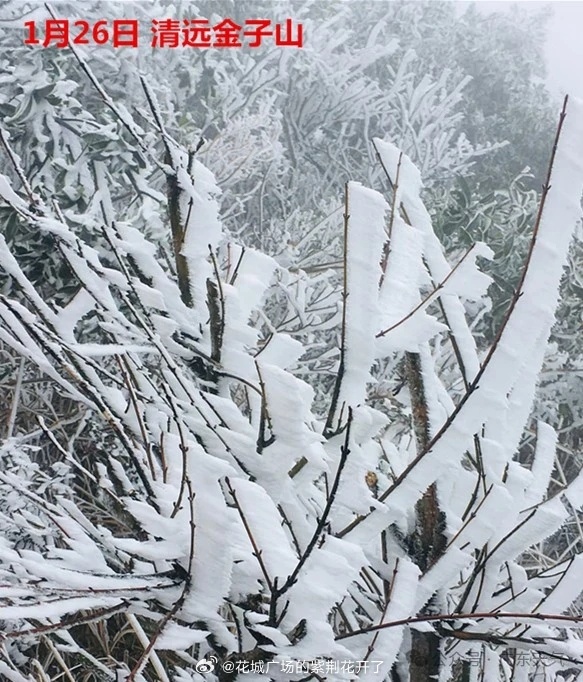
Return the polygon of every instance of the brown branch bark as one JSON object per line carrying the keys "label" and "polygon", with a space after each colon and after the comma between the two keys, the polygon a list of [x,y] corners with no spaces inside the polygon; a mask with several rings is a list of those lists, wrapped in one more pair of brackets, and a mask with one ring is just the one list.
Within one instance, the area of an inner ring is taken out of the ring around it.
{"label": "brown branch bark", "polygon": [[[443,534],[444,522],[444,515],[439,506],[436,484],[434,482],[416,504],[416,526],[408,541],[411,557],[423,572],[444,552],[446,540]],[[406,366],[406,374],[411,400],[413,425],[418,451],[424,452],[430,440],[430,428],[428,407],[422,369],[422,360],[418,353],[407,353],[405,358]],[[413,631],[410,658],[410,682],[426,682],[431,679],[438,679],[440,666],[440,638],[436,633]]]}

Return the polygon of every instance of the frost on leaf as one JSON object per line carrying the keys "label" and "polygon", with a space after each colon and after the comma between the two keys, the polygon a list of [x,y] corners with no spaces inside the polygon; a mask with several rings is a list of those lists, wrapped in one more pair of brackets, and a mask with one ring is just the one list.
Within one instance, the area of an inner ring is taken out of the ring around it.
{"label": "frost on leaf", "polygon": [[[519,646],[561,662],[581,664],[581,648],[570,630],[580,621],[569,614],[583,576],[579,555],[540,569],[528,561],[528,552],[562,528],[581,493],[581,475],[560,491],[552,483],[557,434],[551,425],[539,421],[537,446],[530,466],[518,456],[558,301],[559,285],[579,210],[583,167],[572,150],[583,149],[583,110],[577,101],[567,107],[524,274],[492,348],[480,353],[466,311],[484,305],[489,281],[476,259],[493,255],[485,244],[477,244],[455,263],[448,263],[423,203],[420,173],[409,158],[387,142],[374,140],[381,166],[394,191],[387,196],[350,181],[344,196],[342,281],[286,266],[281,260],[232,242],[220,222],[217,185],[211,172],[165,130],[154,92],[143,84],[164,161],[128,111],[107,100],[149,170],[162,176],[166,193],[153,186],[149,201],[163,201],[156,224],[170,223],[171,248],[151,240],[139,222],[156,211],[149,202],[133,215],[117,216],[103,167],[96,167],[94,202],[85,215],[42,196],[31,208],[17,183],[0,177],[0,196],[15,217],[50,241],[75,283],[68,300],[46,301],[18,256],[0,242],[3,273],[10,283],[0,300],[0,339],[23,362],[17,392],[32,382],[51,386],[53,404],[74,406],[68,419],[41,417],[26,430],[12,419],[12,435],[0,449],[0,671],[6,679],[20,680],[47,661],[53,679],[84,669],[112,680],[233,680],[229,666],[257,664],[253,679],[304,680],[306,672],[283,673],[288,662],[310,661],[320,669],[334,659],[382,662],[376,671],[362,666],[357,679],[390,679],[395,669],[412,681],[457,675],[446,654],[455,649],[466,663],[477,652],[483,662],[484,679],[504,679]],[[400,396],[382,394],[383,371],[400,376]],[[53,461],[37,461],[33,442],[47,445]],[[285,298],[290,319],[278,320],[278,296]],[[315,312],[319,296],[340,315]],[[148,174],[139,173],[132,187],[148,191]],[[354,670],[337,671],[326,679],[354,679]],[[314,339],[328,345],[314,363]],[[432,88],[425,80],[414,96],[423,99]],[[308,368],[326,367],[323,377]],[[325,395],[325,410],[314,398]]]}

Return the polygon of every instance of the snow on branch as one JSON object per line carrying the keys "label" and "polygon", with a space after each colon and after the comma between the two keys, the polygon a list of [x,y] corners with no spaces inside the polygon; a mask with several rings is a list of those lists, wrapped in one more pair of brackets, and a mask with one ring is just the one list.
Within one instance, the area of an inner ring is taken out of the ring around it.
{"label": "snow on branch", "polygon": [[[318,672],[331,658],[381,663],[374,673],[362,665],[358,680],[390,679],[394,670],[415,680],[456,675],[445,654],[453,647],[466,663],[477,650],[494,680],[511,666],[519,646],[550,657],[555,670],[583,664],[583,650],[571,631],[581,626],[581,617],[570,613],[583,576],[579,555],[541,571],[522,564],[523,553],[562,527],[581,488],[580,476],[565,490],[549,495],[557,435],[551,426],[539,422],[537,450],[529,468],[517,456],[557,305],[560,280],[580,208],[583,179],[583,104],[573,101],[563,110],[530,250],[515,297],[492,348],[481,358],[466,318],[466,301],[484,300],[489,281],[475,260],[493,254],[479,243],[453,265],[448,264],[422,200],[420,174],[408,157],[386,142],[375,140],[379,160],[394,190],[389,197],[350,181],[345,190],[343,283],[335,303],[342,311],[338,364],[325,412],[316,410],[312,378],[292,371],[305,347],[271,323],[271,284],[283,267],[264,254],[229,243],[220,222],[213,174],[166,132],[153,89],[144,80],[143,89],[166,158],[164,164],[148,162],[141,129],[126,111],[119,114],[146,162],[165,174],[167,216],[173,249],[171,260],[130,220],[117,218],[104,186],[99,190],[108,220],[60,209],[58,197],[38,197],[34,206],[2,175],[0,196],[16,217],[51,243],[76,284],[68,301],[47,301],[4,239],[0,244],[2,270],[8,284],[0,302],[0,339],[59,396],[84,413],[71,431],[40,416],[32,430],[13,416],[8,440],[0,447],[0,674],[21,681],[45,663],[46,679],[76,679],[78,669],[113,680],[235,680],[245,665],[260,679],[307,680],[305,672],[289,672],[288,662],[311,661],[314,679],[355,680],[354,669],[321,676]],[[381,364],[390,358],[405,368],[407,429],[399,431],[371,396]],[[444,347],[455,357],[456,391],[442,374]],[[53,462],[36,462],[32,438],[49,445]]]}

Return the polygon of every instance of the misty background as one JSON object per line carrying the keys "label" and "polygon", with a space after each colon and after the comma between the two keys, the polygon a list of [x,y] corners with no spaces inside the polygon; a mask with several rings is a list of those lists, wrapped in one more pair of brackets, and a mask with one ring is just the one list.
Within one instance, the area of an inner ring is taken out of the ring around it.
{"label": "misty background", "polygon": [[583,26],[583,3],[578,0],[555,0],[551,2],[524,0],[517,2],[479,0],[473,3],[455,0],[461,14],[472,3],[484,14],[495,12],[507,12],[517,5],[523,10],[537,12],[546,7],[551,10],[551,17],[547,25],[545,48],[544,48],[547,70],[547,86],[556,99],[561,99],[566,93],[583,99],[583,41],[581,37]]}

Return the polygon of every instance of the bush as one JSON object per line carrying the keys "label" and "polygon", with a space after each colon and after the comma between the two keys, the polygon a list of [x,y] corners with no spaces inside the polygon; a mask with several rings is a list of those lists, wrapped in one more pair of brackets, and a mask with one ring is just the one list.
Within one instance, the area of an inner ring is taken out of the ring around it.
{"label": "bush", "polygon": [[[0,339],[21,360],[10,415],[17,415],[26,380],[32,373],[40,396],[47,383],[75,408],[67,428],[47,408],[33,431],[11,417],[8,438],[1,451],[3,496],[0,613],[3,624],[0,671],[7,679],[234,680],[244,673],[251,679],[387,679],[470,678],[477,660],[485,679],[508,679],[518,667],[525,676],[542,671],[548,679],[583,662],[581,642],[572,632],[582,620],[569,612],[583,579],[579,554],[544,568],[521,559],[527,550],[560,530],[580,500],[581,477],[548,496],[557,436],[550,424],[538,423],[535,459],[529,467],[516,459],[554,317],[560,280],[579,209],[583,170],[569,152],[583,143],[583,110],[577,102],[562,113],[551,178],[547,181],[520,282],[490,350],[480,359],[465,313],[480,315],[489,281],[475,263],[492,253],[480,242],[467,250],[453,267],[448,264],[420,196],[421,176],[409,158],[387,142],[374,140],[381,167],[393,187],[389,200],[353,181],[345,186],[338,360],[327,404],[313,407],[314,388],[294,374],[304,346],[269,318],[274,298],[284,293],[292,315],[303,316],[302,298],[310,300],[311,277],[290,271],[265,254],[226,240],[218,214],[217,187],[211,173],[167,132],[154,92],[142,81],[154,131],[146,132],[111,99],[109,105],[140,154],[166,178],[166,202],[174,252],[170,259],[129,220],[117,219],[105,180],[89,200],[102,209],[103,221],[33,191],[5,132],[2,138],[20,186],[0,177],[0,192],[13,218],[39,234],[71,272],[74,290],[68,300],[45,301],[2,239],[1,263],[13,294],[0,298]],[[50,443],[51,466],[35,460],[34,445]],[[158,225],[167,219],[152,209]]]}

